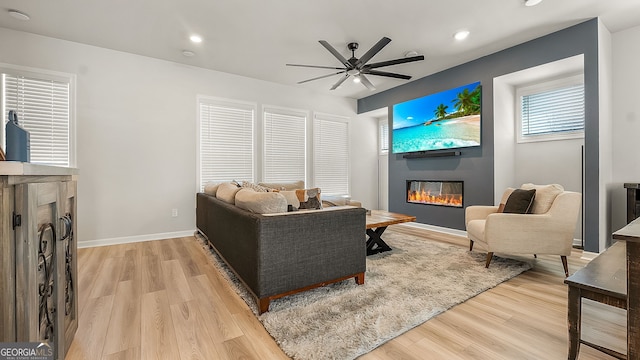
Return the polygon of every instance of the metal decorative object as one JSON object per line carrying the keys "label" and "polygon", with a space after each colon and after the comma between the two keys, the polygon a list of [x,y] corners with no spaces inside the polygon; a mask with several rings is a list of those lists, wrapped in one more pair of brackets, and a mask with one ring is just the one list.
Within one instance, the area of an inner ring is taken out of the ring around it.
{"label": "metal decorative object", "polygon": [[[54,341],[55,304],[54,300],[54,285],[55,245],[56,239],[55,228],[52,223],[46,223],[40,226],[38,233],[38,262],[39,296],[39,313],[40,335],[43,340]],[[47,232],[51,235],[46,236]]]}
{"label": "metal decorative object", "polygon": [[64,293],[65,297],[65,315],[71,314],[74,306],[73,300],[74,298],[74,281],[72,269],[73,254],[71,250],[73,242],[73,222],[70,212],[60,219],[63,223],[65,228],[65,233],[60,240],[66,242],[64,246],[65,250],[65,277],[66,277]]}

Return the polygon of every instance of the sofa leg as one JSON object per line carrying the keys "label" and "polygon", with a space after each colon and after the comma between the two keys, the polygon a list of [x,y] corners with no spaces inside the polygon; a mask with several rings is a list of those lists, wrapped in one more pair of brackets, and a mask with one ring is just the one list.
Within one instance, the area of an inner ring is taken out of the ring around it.
{"label": "sofa leg", "polygon": [[262,298],[258,299],[258,306],[259,314],[257,315],[260,315],[268,311],[269,310],[270,302],[270,298],[266,297],[268,298]]}
{"label": "sofa leg", "polygon": [[472,251],[474,245],[474,241],[472,240],[470,240],[469,249],[469,251]]}
{"label": "sofa leg", "polygon": [[561,256],[561,259],[563,266],[565,274],[565,277],[568,277],[569,275],[568,268],[567,257],[565,256]]}
{"label": "sofa leg", "polygon": [[365,276],[364,272],[362,273],[356,274],[355,278],[356,284],[360,285],[364,284],[365,280]]}
{"label": "sofa leg", "polygon": [[492,259],[493,255],[493,252],[488,252],[487,255],[486,259],[486,263],[485,267],[488,268]]}

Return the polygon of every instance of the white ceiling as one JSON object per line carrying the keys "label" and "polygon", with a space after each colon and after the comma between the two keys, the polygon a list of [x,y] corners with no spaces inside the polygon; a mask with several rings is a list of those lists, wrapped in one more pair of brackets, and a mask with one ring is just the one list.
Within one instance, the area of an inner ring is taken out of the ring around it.
{"label": "white ceiling", "polygon": [[[425,56],[425,61],[383,68],[379,69],[413,76],[413,80],[599,16],[611,32],[617,32],[640,24],[640,0],[546,0],[534,7],[525,7],[522,0],[395,0],[187,0],[183,1],[169,0],[0,0],[0,27],[18,30],[191,65],[268,81],[307,88],[339,96],[359,98],[406,83],[406,81],[375,76],[368,76],[378,90],[371,92],[362,85],[347,81],[338,90],[328,91],[339,75],[299,85],[295,82],[331,73],[331,70],[287,67],[286,63],[340,66],[339,62],[317,42],[325,39],[348,59],[347,43],[355,41],[361,45],[355,56],[360,56],[385,35],[393,40],[369,62],[384,61],[403,57],[410,49]],[[466,41],[456,42],[451,35],[459,29],[467,29],[472,33]],[[27,13],[32,20],[22,22],[8,15],[9,8]],[[201,44],[192,44],[188,38],[193,32],[201,35],[204,40]],[[192,51],[197,55],[190,58],[182,56],[183,49]]]}

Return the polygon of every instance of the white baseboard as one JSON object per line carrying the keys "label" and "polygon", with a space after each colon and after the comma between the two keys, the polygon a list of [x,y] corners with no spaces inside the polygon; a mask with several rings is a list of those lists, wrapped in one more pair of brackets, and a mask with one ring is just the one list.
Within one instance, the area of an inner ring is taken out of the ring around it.
{"label": "white baseboard", "polygon": [[467,237],[466,231],[462,230],[454,229],[421,223],[413,222],[405,223],[403,225],[422,229],[429,230],[456,236]]}
{"label": "white baseboard", "polygon": [[87,248],[92,247],[113,245],[148,241],[193,236],[195,230],[186,230],[184,231],[152,234],[132,236],[127,237],[111,238],[94,240],[82,241],[78,241],[78,248]]}
{"label": "white baseboard", "polygon": [[583,253],[581,257],[581,259],[590,261],[592,260],[599,255],[599,253],[583,251]]}

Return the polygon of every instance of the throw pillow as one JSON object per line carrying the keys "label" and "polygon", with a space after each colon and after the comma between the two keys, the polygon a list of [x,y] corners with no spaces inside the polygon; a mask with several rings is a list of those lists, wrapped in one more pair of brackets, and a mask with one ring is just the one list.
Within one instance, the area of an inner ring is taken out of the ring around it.
{"label": "throw pillow", "polygon": [[508,199],[505,205],[503,212],[506,213],[513,213],[526,214],[531,213],[532,205],[536,193],[536,189],[527,190],[521,189],[515,189],[511,194]]}
{"label": "throw pillow", "polygon": [[278,191],[286,198],[288,205],[292,206],[293,210],[302,209],[322,209],[322,204],[320,198],[320,194],[321,192],[319,188],[314,188],[312,189],[302,189],[287,191]]}
{"label": "throw pillow", "polygon": [[223,183],[218,186],[216,193],[216,198],[221,200],[230,204],[235,204],[235,198],[236,194],[241,188],[236,185],[232,183]]}
{"label": "throw pillow", "polygon": [[269,183],[259,182],[258,185],[268,188],[272,189],[281,190],[287,190],[287,191],[299,189],[304,189],[304,181],[295,181],[293,182],[273,183]]}
{"label": "throw pillow", "polygon": [[267,192],[271,190],[270,188],[258,185],[248,181],[243,181],[241,187],[244,188],[248,188],[253,190],[257,192]]}
{"label": "throw pillow", "polygon": [[213,182],[209,182],[205,184],[204,189],[204,193],[207,194],[214,196],[216,195],[216,192],[220,184],[220,183]]}
{"label": "throw pillow", "polygon": [[561,185],[557,184],[543,185],[535,185],[531,183],[527,183],[522,185],[522,189],[536,189],[536,194],[531,213],[538,214],[543,214],[548,212],[552,205],[558,195],[564,191],[564,189]]}
{"label": "throw pillow", "polygon": [[235,197],[235,205],[240,208],[259,214],[269,214],[287,212],[287,202],[283,195],[275,192],[258,192],[249,188],[242,188],[237,193]]}

